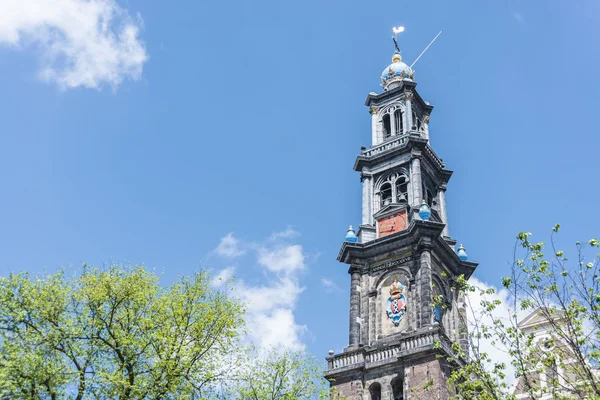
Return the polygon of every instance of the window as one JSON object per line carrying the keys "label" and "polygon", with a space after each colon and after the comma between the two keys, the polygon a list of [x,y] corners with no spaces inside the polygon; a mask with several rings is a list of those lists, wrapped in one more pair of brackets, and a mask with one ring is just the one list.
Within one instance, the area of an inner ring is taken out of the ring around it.
{"label": "window", "polygon": [[547,368],[546,373],[546,384],[551,387],[556,387],[559,385],[558,378],[559,378],[558,371],[558,367],[556,361],[557,360],[551,359],[553,360],[548,360],[550,364]]}
{"label": "window", "polygon": [[403,134],[403,122],[402,113],[399,109],[394,112],[395,130],[396,130],[395,134],[399,136]]}
{"label": "window", "polygon": [[434,311],[434,322],[436,322],[441,323],[442,315],[442,310],[440,305],[436,305]]}
{"label": "window", "polygon": [[392,391],[393,397],[394,400],[402,400],[404,399],[403,392],[403,383],[401,378],[399,377],[395,377],[391,382]]}
{"label": "window", "polygon": [[396,180],[396,195],[397,197],[396,202],[408,201],[408,191],[406,178],[403,175]]}
{"label": "window", "polygon": [[385,114],[383,117],[383,135],[384,139],[391,137],[391,123],[390,116],[389,114]]}
{"label": "window", "polygon": [[413,110],[412,115],[412,125],[411,129],[414,129],[416,125],[417,121],[417,116],[415,112]]}
{"label": "window", "polygon": [[381,205],[382,207],[387,205],[391,203],[392,201],[392,187],[390,183],[386,183],[381,186],[380,194],[381,200]]}
{"label": "window", "polygon": [[381,386],[379,383],[375,382],[369,387],[370,399],[373,400],[381,400]]}
{"label": "window", "polygon": [[423,181],[422,190],[423,200],[428,204],[430,208],[433,206],[433,201],[434,197],[432,192],[424,182]]}

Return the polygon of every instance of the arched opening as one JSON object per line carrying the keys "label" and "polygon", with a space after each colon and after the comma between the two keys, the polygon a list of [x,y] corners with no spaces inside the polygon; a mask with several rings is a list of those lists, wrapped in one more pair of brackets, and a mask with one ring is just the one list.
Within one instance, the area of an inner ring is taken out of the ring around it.
{"label": "arched opening", "polygon": [[411,129],[415,129],[416,127],[417,120],[417,116],[415,112],[413,110],[412,115],[412,125]]}
{"label": "arched opening", "polygon": [[390,116],[389,114],[385,114],[383,117],[383,135],[384,139],[391,137],[391,123]]}
{"label": "arched opening", "polygon": [[403,121],[402,114],[401,110],[397,109],[394,113],[395,130],[396,130],[395,134],[398,136],[403,134]]}
{"label": "arched opening", "polygon": [[403,382],[401,378],[399,377],[395,377],[391,382],[392,392],[393,396],[393,400],[402,400],[404,399],[403,392]]}
{"label": "arched opening", "polygon": [[381,204],[382,207],[387,205],[391,203],[392,201],[392,187],[390,183],[386,183],[382,185],[380,190]]}
{"label": "arched opening", "polygon": [[369,388],[370,398],[372,400],[381,400],[381,386],[379,383],[375,382],[376,383],[371,384]]}
{"label": "arched opening", "polygon": [[442,317],[442,308],[439,304],[435,306],[434,313],[434,322],[436,322],[441,323]]}
{"label": "arched opening", "polygon": [[434,303],[435,305],[433,311],[433,321],[444,327],[445,312],[448,307],[448,303],[440,282],[439,278],[435,277],[433,280],[432,289],[433,289]]}
{"label": "arched opening", "polygon": [[423,198],[430,208],[433,206],[433,194],[432,192],[427,185],[426,185],[424,181],[422,187]]}
{"label": "arched opening", "polygon": [[397,197],[396,202],[401,203],[399,202],[404,202],[408,201],[408,187],[406,177],[402,176],[397,179],[395,183],[396,187],[396,195]]}

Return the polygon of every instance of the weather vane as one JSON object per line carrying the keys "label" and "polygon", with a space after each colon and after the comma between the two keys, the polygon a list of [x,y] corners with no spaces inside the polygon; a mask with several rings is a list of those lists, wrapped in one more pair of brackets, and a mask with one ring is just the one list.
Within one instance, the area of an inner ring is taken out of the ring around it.
{"label": "weather vane", "polygon": [[399,46],[398,47],[397,37],[399,33],[403,32],[405,28],[402,26],[398,26],[400,27],[393,27],[393,31],[394,35],[392,38],[394,42],[396,51],[399,53],[400,53]]}

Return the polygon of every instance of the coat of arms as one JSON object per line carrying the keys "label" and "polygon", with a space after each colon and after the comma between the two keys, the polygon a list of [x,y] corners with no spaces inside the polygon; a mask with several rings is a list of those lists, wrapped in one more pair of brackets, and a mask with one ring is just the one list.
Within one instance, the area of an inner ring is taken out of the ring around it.
{"label": "coat of arms", "polygon": [[387,301],[386,311],[388,316],[392,321],[395,326],[398,326],[401,319],[406,310],[406,298],[403,293],[405,287],[395,278],[389,290],[390,296]]}

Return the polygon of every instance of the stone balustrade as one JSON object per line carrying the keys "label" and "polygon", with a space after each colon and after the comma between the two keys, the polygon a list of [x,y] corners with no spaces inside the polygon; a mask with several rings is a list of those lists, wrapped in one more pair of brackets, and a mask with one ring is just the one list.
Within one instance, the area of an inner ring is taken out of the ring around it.
{"label": "stone balustrade", "polygon": [[355,364],[364,363],[364,352],[361,350],[354,352],[347,352],[336,355],[328,358],[328,370],[335,369],[350,366]]}
{"label": "stone balustrade", "polygon": [[391,362],[395,362],[399,357],[413,352],[424,347],[433,348],[434,342],[439,341],[442,347],[447,353],[452,354],[450,343],[446,336],[437,330],[431,332],[427,332],[399,339],[395,343],[384,348],[371,351],[367,348],[362,348],[328,357],[328,372],[335,369],[358,367],[364,365],[367,369],[372,364],[379,364]]}
{"label": "stone balustrade", "polygon": [[389,140],[377,145],[372,147],[369,149],[364,151],[361,155],[368,157],[371,157],[387,151],[396,148],[405,146],[408,140],[408,135],[404,135],[402,136],[398,136],[393,139]]}

